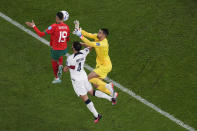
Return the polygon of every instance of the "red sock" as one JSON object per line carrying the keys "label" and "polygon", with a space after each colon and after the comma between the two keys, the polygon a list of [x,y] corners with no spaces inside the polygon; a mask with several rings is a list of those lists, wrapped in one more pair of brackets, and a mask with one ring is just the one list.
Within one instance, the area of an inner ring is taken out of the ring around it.
{"label": "red sock", "polygon": [[52,65],[54,74],[56,78],[58,78],[57,74],[58,70],[58,65],[57,61],[52,60]]}
{"label": "red sock", "polygon": [[59,59],[59,65],[63,65],[63,57],[62,55]]}

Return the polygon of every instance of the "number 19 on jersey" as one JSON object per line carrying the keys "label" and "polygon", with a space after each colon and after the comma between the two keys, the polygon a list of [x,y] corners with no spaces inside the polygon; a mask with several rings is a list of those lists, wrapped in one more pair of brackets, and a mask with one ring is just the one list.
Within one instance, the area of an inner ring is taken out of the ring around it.
{"label": "number 19 on jersey", "polygon": [[60,31],[59,40],[58,42],[61,43],[61,42],[65,42],[67,37],[67,32],[65,31]]}

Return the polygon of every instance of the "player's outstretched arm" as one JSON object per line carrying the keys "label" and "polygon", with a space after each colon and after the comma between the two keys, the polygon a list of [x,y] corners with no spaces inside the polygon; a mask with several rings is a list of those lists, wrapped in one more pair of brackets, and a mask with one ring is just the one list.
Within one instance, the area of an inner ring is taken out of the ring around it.
{"label": "player's outstretched arm", "polygon": [[91,47],[96,47],[101,45],[96,42],[92,42],[86,38],[82,36],[83,37],[80,37],[83,42],[84,42],[86,46]]}
{"label": "player's outstretched arm", "polygon": [[76,35],[81,38],[81,39],[87,46],[92,47],[99,47],[100,45],[100,43],[96,42],[92,42],[83,36],[80,29],[79,30],[75,29],[73,32],[74,35]]}
{"label": "player's outstretched arm", "polygon": [[34,29],[39,36],[41,37],[45,35],[45,32],[41,32],[36,26],[33,20],[31,21],[33,22],[26,22],[26,25]]}
{"label": "player's outstretched arm", "polygon": [[36,25],[35,24],[33,20],[31,21],[33,22],[26,22],[26,25],[32,28]]}
{"label": "player's outstretched arm", "polygon": [[97,39],[97,34],[95,34],[89,33],[84,30],[81,31],[82,35],[83,35],[89,38],[93,39]]}

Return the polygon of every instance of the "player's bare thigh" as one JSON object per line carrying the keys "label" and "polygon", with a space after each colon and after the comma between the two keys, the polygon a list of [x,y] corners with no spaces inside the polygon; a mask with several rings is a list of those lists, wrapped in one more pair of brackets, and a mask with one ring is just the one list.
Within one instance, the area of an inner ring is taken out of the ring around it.
{"label": "player's bare thigh", "polygon": [[[102,80],[104,79],[99,78],[100,76],[93,71],[88,75],[88,80],[92,79],[93,78],[98,78]],[[94,84],[92,85],[97,88],[99,86]]]}
{"label": "player's bare thigh", "polygon": [[93,91],[94,93],[93,89],[89,91],[88,90],[88,94],[92,95],[93,97]]}
{"label": "player's bare thigh", "polygon": [[87,94],[85,95],[80,95],[80,97],[84,102],[88,100],[89,99]]}
{"label": "player's bare thigh", "polygon": [[98,78],[100,76],[93,71],[90,73],[89,72],[88,79],[89,80],[93,78]]}
{"label": "player's bare thigh", "polygon": [[[87,94],[85,95],[80,95],[80,97],[84,102],[88,100],[89,99]],[[91,91],[88,91],[88,95],[89,94],[93,96],[93,90],[89,90]]]}

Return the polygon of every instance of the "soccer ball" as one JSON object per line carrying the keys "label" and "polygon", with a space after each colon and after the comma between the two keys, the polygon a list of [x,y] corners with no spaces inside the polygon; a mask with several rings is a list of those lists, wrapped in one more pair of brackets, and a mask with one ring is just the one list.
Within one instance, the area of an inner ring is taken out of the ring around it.
{"label": "soccer ball", "polygon": [[66,11],[60,11],[63,13],[64,17],[64,21],[67,21],[69,18],[69,13]]}

